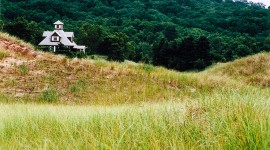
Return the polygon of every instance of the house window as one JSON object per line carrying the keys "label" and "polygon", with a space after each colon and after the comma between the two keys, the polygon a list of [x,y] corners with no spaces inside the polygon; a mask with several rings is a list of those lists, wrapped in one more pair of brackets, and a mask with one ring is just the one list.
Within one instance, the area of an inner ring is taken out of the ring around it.
{"label": "house window", "polygon": [[60,40],[59,36],[52,36],[52,41],[60,41]]}
{"label": "house window", "polygon": [[73,42],[73,37],[68,37],[68,39],[71,41],[69,42]]}

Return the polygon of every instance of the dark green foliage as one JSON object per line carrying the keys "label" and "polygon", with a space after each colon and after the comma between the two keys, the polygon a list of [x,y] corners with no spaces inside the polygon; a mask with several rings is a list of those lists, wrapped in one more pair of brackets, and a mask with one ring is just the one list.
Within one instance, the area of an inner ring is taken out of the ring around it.
{"label": "dark green foliage", "polygon": [[18,18],[11,22],[10,22],[4,25],[4,30],[9,33],[22,39],[28,42],[35,43],[33,44],[38,44],[42,38],[41,36],[42,34],[42,30],[37,23],[33,21],[29,21],[23,18]]}
{"label": "dark green foliage", "polygon": [[110,35],[105,37],[103,41],[100,45],[98,49],[101,54],[107,55],[109,60],[123,61],[126,59],[130,59],[134,54],[135,53],[132,45],[128,40],[128,38],[125,34],[121,33],[115,33],[114,35]]}
{"label": "dark green foliage", "polygon": [[57,54],[61,54],[65,55],[70,58],[76,58],[74,57],[81,58],[86,58],[87,55],[85,54],[81,51],[75,50],[71,48],[64,46],[61,42],[56,48],[56,52]]}
{"label": "dark green foliage", "polygon": [[203,69],[209,65],[210,65],[212,60],[210,54],[210,43],[206,37],[201,37],[197,40],[193,39],[195,38],[191,36],[182,40],[181,44],[177,44],[177,42],[171,42],[169,45],[168,42],[164,39],[162,39],[158,46],[154,48],[153,49],[154,56],[153,60],[155,65],[161,65],[170,68],[178,70],[182,70]]}
{"label": "dark green foliage", "polygon": [[[244,2],[228,0],[224,1],[220,0],[142,0],[138,1],[132,0],[60,0],[56,1],[52,0],[33,0],[29,1],[21,0],[2,0],[1,10],[6,31],[35,44],[41,40],[41,33],[37,30],[39,26],[46,30],[53,30],[52,24],[57,20],[62,20],[65,24],[65,31],[71,31],[75,32],[76,41],[80,44],[86,45],[88,54],[97,54],[105,52],[109,55],[109,59],[117,60],[130,59],[164,66],[180,70],[204,68],[214,62],[224,62],[262,51],[270,51],[270,45],[269,39],[270,29],[270,10],[264,9],[262,5]],[[118,32],[123,33],[129,38],[120,38],[113,34]],[[33,22],[16,20],[17,17],[23,17],[28,20],[32,20],[38,23],[38,25]],[[33,28],[32,37],[27,35],[30,32],[28,28]],[[18,30],[18,23],[24,22],[21,29]],[[184,38],[192,35],[193,38]]]}
{"label": "dark green foliage", "polygon": [[178,48],[179,53],[178,60],[179,62],[180,60],[180,65],[177,65],[181,68],[177,68],[175,69],[185,70],[193,68],[193,65],[195,61],[198,57],[198,53],[196,53],[196,50],[194,38],[191,36],[189,37],[184,39]]}
{"label": "dark green foliage", "polygon": [[201,36],[196,44],[196,53],[195,51],[194,55],[196,59],[194,60],[195,64],[194,62],[194,68],[201,69],[202,69],[210,65],[212,59],[210,55],[210,51],[211,47],[210,48],[210,43],[207,38],[203,36],[202,38]]}
{"label": "dark green foliage", "polygon": [[164,37],[159,43],[158,45],[154,46],[153,51],[153,64],[156,65],[164,65],[168,64],[168,43],[166,39]]}
{"label": "dark green foliage", "polygon": [[106,34],[106,33],[102,27],[98,25],[94,25],[87,23],[80,28],[80,34],[78,36],[79,42],[85,44],[87,47],[86,52],[89,54],[98,52],[97,51],[98,46],[102,43],[102,42]]}
{"label": "dark green foliage", "polygon": [[136,61],[140,61],[146,63],[152,63],[152,59],[153,55],[152,50],[152,45],[149,45],[151,44],[144,42],[139,43],[136,47],[135,54],[136,52],[134,59]]}
{"label": "dark green foliage", "polygon": [[56,51],[57,54],[62,54],[70,58],[76,58],[74,57],[79,58],[85,58],[88,56],[82,52],[76,50],[76,51],[71,50],[67,49],[68,50]]}

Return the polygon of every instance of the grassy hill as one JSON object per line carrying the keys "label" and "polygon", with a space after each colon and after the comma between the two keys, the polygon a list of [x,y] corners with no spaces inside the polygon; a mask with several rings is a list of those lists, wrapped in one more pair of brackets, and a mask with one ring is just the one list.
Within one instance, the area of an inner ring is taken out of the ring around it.
{"label": "grassy hill", "polygon": [[269,114],[270,86],[270,53],[263,53],[227,63],[215,65],[202,72],[178,72],[144,64],[139,64],[127,61],[123,63],[111,62],[103,60],[81,59],[70,59],[63,56],[35,51],[32,46],[1,32],[0,37],[0,111],[0,149],[8,149],[37,148],[52,149],[175,149],[268,149],[270,145]]}

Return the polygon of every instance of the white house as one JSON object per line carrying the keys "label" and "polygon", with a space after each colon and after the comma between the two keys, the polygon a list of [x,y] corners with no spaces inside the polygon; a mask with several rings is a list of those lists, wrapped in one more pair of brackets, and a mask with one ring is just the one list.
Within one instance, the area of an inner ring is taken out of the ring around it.
{"label": "white house", "polygon": [[62,44],[66,47],[72,50],[76,50],[83,51],[85,54],[85,49],[86,47],[82,45],[77,45],[74,40],[74,33],[72,32],[67,32],[63,31],[64,27],[64,23],[58,20],[58,21],[54,23],[54,31],[44,31],[43,36],[44,37],[46,37],[38,44],[41,46],[48,46],[53,47],[53,51],[56,52],[57,47],[61,44]]}

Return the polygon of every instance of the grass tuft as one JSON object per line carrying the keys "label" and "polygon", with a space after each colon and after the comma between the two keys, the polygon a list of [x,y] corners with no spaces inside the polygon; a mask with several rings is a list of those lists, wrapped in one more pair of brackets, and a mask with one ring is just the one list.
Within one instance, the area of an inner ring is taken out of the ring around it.
{"label": "grass tuft", "polygon": [[0,60],[5,59],[3,58],[9,57],[9,54],[5,52],[1,52],[0,50]]}
{"label": "grass tuft", "polygon": [[21,74],[22,75],[27,75],[28,74],[30,70],[28,65],[26,64],[28,63],[23,62],[22,64],[18,66],[19,71]]}
{"label": "grass tuft", "polygon": [[154,66],[150,64],[145,64],[143,67],[144,70],[149,73],[153,71],[154,71]]}
{"label": "grass tuft", "polygon": [[39,99],[40,102],[49,103],[57,102],[58,100],[58,93],[56,89],[55,88],[51,88],[51,87],[47,89],[42,92],[41,95]]}

